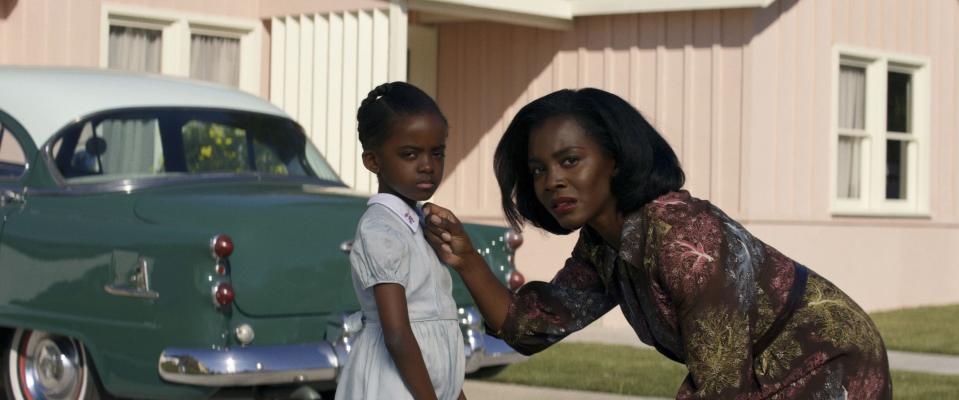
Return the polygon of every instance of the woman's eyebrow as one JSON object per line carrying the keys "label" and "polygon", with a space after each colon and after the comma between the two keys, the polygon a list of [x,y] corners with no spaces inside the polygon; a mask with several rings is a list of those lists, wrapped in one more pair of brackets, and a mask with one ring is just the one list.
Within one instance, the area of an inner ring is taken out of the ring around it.
{"label": "woman's eyebrow", "polygon": [[552,155],[553,158],[558,158],[573,150],[581,150],[584,148],[580,146],[568,146],[554,152]]}

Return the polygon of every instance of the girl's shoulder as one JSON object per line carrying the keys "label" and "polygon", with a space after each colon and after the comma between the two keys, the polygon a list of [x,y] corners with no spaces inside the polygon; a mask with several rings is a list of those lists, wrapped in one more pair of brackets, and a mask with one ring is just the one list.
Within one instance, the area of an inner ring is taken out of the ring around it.
{"label": "girl's shoulder", "polygon": [[402,221],[398,215],[384,205],[375,203],[370,205],[361,217],[358,226],[359,233],[368,232],[372,232],[389,231],[395,234],[404,230],[409,231],[409,229],[405,222]]}

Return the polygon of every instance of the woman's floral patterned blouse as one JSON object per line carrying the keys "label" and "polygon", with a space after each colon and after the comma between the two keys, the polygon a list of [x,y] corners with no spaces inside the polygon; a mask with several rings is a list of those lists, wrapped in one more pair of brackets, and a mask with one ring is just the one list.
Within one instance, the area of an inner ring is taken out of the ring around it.
{"label": "woman's floral patterned blouse", "polygon": [[800,265],[754,237],[712,204],[681,191],[665,194],[625,218],[620,251],[616,252],[589,228],[583,228],[572,255],[551,282],[530,282],[515,293],[508,315],[497,335],[523,354],[535,354],[594,321],[618,304],[640,340],[687,366],[689,372],[676,398],[753,398],[864,399],[891,398],[892,389],[885,349],[878,331],[866,313],[832,283],[810,271],[804,293],[780,332],[771,332],[765,349],[755,354],[756,345],[780,314],[787,313],[787,299]]}

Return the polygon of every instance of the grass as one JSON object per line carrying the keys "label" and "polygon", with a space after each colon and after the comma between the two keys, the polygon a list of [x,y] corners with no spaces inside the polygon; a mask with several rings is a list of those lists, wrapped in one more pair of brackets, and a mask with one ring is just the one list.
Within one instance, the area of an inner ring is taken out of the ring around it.
{"label": "grass", "polygon": [[959,376],[954,376],[898,371],[892,371],[893,381],[893,390],[895,399],[953,399],[959,396]]}
{"label": "grass", "polygon": [[904,309],[870,314],[882,334],[887,349],[917,352],[959,355],[959,305],[946,305]]}
{"label": "grass", "polygon": [[[686,373],[685,367],[672,361],[652,350],[627,346],[580,343],[560,343],[522,363],[511,365],[498,375],[487,380],[497,382],[643,396],[674,397]],[[959,376],[949,376],[897,371],[893,371],[894,394],[897,399],[938,399],[959,397]]]}
{"label": "grass", "polygon": [[676,391],[686,375],[686,369],[683,365],[673,362],[652,350],[619,345],[609,345],[586,343],[559,343],[521,363],[511,365],[490,380],[497,382],[623,394],[669,397],[675,397]]}

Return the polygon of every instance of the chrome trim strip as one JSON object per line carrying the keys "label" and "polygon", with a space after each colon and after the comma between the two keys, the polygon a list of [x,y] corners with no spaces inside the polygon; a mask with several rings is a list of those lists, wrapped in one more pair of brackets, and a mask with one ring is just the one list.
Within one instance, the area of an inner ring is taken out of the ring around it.
{"label": "chrome trim strip", "polygon": [[170,382],[212,387],[233,386],[249,386],[273,384],[294,383],[309,381],[330,381],[335,379],[339,361],[332,346],[326,342],[308,344],[277,346],[257,346],[222,349],[205,349],[167,348],[161,353],[158,364],[158,370],[162,379]]}
{"label": "chrome trim strip", "polygon": [[346,188],[345,184],[311,177],[291,177],[269,176],[258,174],[231,174],[209,173],[207,174],[195,174],[187,177],[181,176],[143,178],[137,179],[121,179],[113,181],[99,183],[65,184],[57,188],[33,188],[33,193],[37,195],[52,196],[61,196],[124,192],[127,193],[147,189],[167,186],[197,184],[224,183],[239,182],[289,184],[308,184],[332,188]]}
{"label": "chrome trim strip", "polygon": [[126,297],[149,299],[155,299],[159,298],[159,293],[151,290],[145,290],[137,288],[127,287],[119,287],[112,285],[105,285],[104,289],[108,294]]}
{"label": "chrome trim strip", "polygon": [[137,270],[131,278],[134,287],[111,285],[105,285],[104,289],[108,294],[129,297],[151,299],[155,299],[159,297],[159,293],[152,290],[150,285],[149,262],[146,258],[138,258],[138,266]]}

